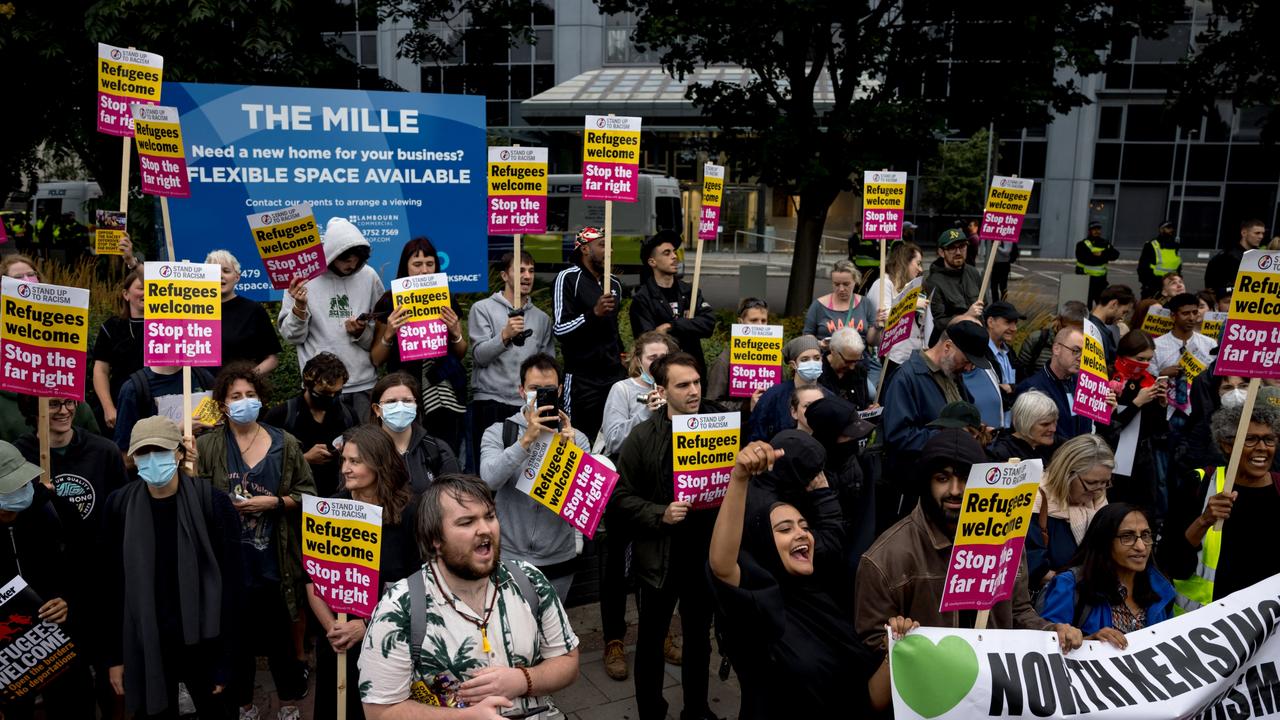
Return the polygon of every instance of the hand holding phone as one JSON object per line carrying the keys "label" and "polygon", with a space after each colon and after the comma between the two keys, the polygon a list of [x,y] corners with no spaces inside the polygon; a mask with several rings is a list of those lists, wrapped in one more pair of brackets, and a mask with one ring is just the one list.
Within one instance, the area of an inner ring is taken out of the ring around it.
{"label": "hand holding phone", "polygon": [[561,408],[559,390],[554,387],[545,387],[536,389],[534,408],[553,407],[552,412],[543,411],[540,415],[542,423],[548,427],[554,427],[558,431],[561,427],[559,412]]}
{"label": "hand holding phone", "polygon": [[538,715],[549,710],[549,706],[545,705],[541,705],[532,707],[527,710],[514,710],[500,713],[503,718],[508,718],[512,720],[520,720]]}

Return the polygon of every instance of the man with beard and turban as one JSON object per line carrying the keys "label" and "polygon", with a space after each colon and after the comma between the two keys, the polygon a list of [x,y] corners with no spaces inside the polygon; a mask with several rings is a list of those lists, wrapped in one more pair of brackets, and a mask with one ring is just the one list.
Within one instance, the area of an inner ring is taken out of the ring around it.
{"label": "man with beard and turban", "polygon": [[[471,707],[475,717],[499,717],[500,709],[513,708],[524,713],[550,703],[550,694],[569,686],[579,677],[578,641],[556,592],[539,569],[523,561],[501,560],[501,531],[492,492],[479,477],[467,475],[438,476],[419,501],[418,543],[428,557],[425,564],[410,576],[391,585],[377,605],[370,620],[360,656],[360,694],[368,720],[409,716],[422,711],[423,703],[446,707]],[[526,717],[542,719],[552,714],[544,709]]]}
{"label": "man with beard and turban", "polygon": [[[863,642],[871,649],[883,653],[887,648],[884,626],[888,619],[900,615],[911,616],[927,627],[973,627],[977,611],[939,611],[967,478],[972,465],[987,462],[982,446],[962,429],[943,429],[927,442],[915,465],[915,478],[921,499],[912,512],[881,535],[862,558],[856,595],[856,628]],[[1081,645],[1082,633],[1071,625],[1050,623],[1039,617],[1031,605],[1025,560],[1019,564],[1011,599],[997,603],[990,611],[989,627],[1056,631],[1059,645],[1064,652]]]}
{"label": "man with beard and turban", "polygon": [[[890,702],[888,663],[878,663],[875,654],[858,641],[846,606],[828,591],[833,575],[843,576],[840,507],[821,470],[823,450],[811,437],[789,430],[783,450],[757,440],[739,452],[712,535],[709,558],[712,585],[724,625],[725,647],[742,683],[740,719],[818,716],[836,714],[862,716],[872,709],[883,710]],[[889,621],[897,637],[916,626],[909,618],[896,617]]]}

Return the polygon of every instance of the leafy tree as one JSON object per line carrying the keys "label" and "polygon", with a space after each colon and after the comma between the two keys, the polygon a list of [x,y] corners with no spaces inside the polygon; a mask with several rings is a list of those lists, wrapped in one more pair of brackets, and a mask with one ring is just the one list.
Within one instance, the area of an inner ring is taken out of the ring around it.
{"label": "leafy tree", "polygon": [[[987,159],[989,131],[983,127],[965,141],[940,143],[936,154],[926,166],[921,180],[924,202],[933,212],[950,216],[970,214],[983,207],[986,199],[988,174]],[[992,168],[998,159],[998,141],[992,141]]]}
{"label": "leafy tree", "polygon": [[1183,6],[1179,0],[1069,0],[1059,3],[978,3],[947,0],[722,0],[713,3],[682,0],[595,0],[605,12],[634,12],[638,22],[633,38],[640,49],[657,48],[667,71],[679,79],[700,68],[723,63],[744,67],[755,75],[744,83],[718,81],[691,85],[686,96],[720,131],[715,143],[735,161],[753,170],[764,183],[792,188],[799,197],[795,251],[785,312],[802,313],[812,295],[819,239],[831,204],[841,190],[858,190],[861,169],[890,167],[933,145],[933,133],[944,129],[970,131],[994,122],[1005,127],[1048,123],[1054,115],[1088,101],[1071,72],[1092,73],[1106,68],[1106,50],[1113,41],[1126,42],[1137,32],[1156,37]]}

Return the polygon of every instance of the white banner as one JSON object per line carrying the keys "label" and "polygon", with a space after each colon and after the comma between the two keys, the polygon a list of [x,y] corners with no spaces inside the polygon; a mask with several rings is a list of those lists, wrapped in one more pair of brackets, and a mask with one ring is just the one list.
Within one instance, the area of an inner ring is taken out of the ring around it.
{"label": "white banner", "polygon": [[1059,650],[1054,632],[921,628],[890,644],[894,710],[896,720],[1025,717],[1053,718],[1076,717],[1169,720],[1176,718],[1239,718],[1280,717],[1280,641],[1270,639],[1280,619],[1280,578],[1280,574],[1203,608],[1128,635],[1128,646],[1123,652],[1106,643],[1090,641],[1064,656]]}

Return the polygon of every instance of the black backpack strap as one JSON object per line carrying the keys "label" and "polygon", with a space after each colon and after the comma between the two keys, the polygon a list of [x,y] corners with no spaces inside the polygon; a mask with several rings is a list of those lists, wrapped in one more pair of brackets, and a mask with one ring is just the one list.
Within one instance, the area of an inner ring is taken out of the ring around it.
{"label": "black backpack strap", "polygon": [[524,431],[522,427],[510,419],[503,420],[503,444],[504,448],[509,447],[517,442]]}
{"label": "black backpack strap", "polygon": [[540,600],[529,577],[516,560],[508,558],[503,560],[504,565],[518,588],[523,599],[530,609],[541,631]]}
{"label": "black backpack strap", "polygon": [[426,590],[423,578],[423,571],[420,567],[416,572],[409,575],[407,579],[407,584],[410,601],[410,615],[409,648],[411,659],[411,676],[416,677],[421,651],[425,636]]}
{"label": "black backpack strap", "polygon": [[295,396],[288,399],[285,404],[285,414],[284,429],[292,433],[296,426],[299,410],[300,396]]}
{"label": "black backpack strap", "polygon": [[144,368],[140,368],[129,376],[133,382],[135,394],[135,404],[139,417],[147,417],[158,413],[154,397]]}

